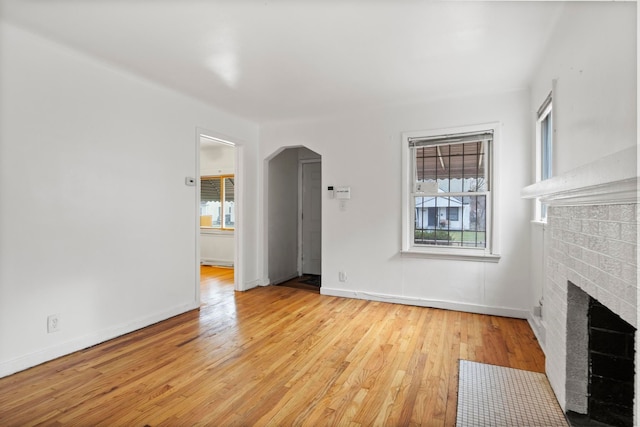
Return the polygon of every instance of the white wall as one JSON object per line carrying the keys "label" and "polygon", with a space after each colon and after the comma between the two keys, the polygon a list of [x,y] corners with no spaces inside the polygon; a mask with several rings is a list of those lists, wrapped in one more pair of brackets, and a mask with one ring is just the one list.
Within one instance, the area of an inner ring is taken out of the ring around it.
{"label": "white wall", "polygon": [[637,43],[635,2],[566,2],[531,85],[531,111],[535,112],[551,90],[552,80],[558,79],[553,101],[555,127],[553,168],[555,175],[559,175],[608,155],[636,145],[636,106],[637,80],[636,57]]}
{"label": "white wall", "polygon": [[[568,2],[558,19],[557,26],[549,41],[531,85],[530,122],[535,123],[537,110],[552,89],[552,81],[556,79],[556,89],[553,95],[554,123],[554,149],[553,170],[557,176],[637,144],[637,34],[635,2]],[[544,227],[539,224],[531,224],[532,240],[531,260],[533,283],[531,295],[531,306],[542,297],[544,260],[542,256],[544,241]],[[530,149],[532,168],[530,183],[535,182],[535,146],[535,129],[532,128],[531,137],[532,145]],[[544,324],[531,322],[539,338],[544,341]]]}
{"label": "white wall", "polygon": [[[329,198],[323,190],[322,226],[322,257],[323,293],[437,306],[441,305],[475,311],[525,316],[528,309],[529,275],[529,257],[528,204],[520,198],[520,189],[527,183],[529,175],[529,98],[527,90],[507,93],[436,101],[431,103],[364,112],[346,117],[265,125],[261,129],[261,158],[265,158],[282,146],[303,145],[322,155],[323,189],[330,185],[351,187],[352,194],[345,211],[341,211],[337,200]],[[502,258],[498,264],[479,262],[426,259],[401,256],[401,153],[400,137],[403,131],[423,130],[491,122],[502,122],[501,164],[497,165],[501,180],[502,199],[498,202],[501,218]],[[347,282],[338,282],[338,271],[347,272]]]}
{"label": "white wall", "polygon": [[201,176],[211,176],[233,174],[235,173],[235,149],[234,147],[218,143],[201,142],[200,157],[200,172]]}
{"label": "white wall", "polygon": [[[200,263],[205,264],[224,266],[230,266],[234,265],[235,247],[234,236],[235,232],[201,228],[200,233]],[[218,143],[212,143],[205,140],[201,140],[200,157],[200,176],[210,176],[231,174],[235,174],[235,148],[230,146]]]}
{"label": "white wall", "polygon": [[[0,29],[0,372],[2,376],[197,307],[196,210],[195,188],[184,185],[185,176],[196,176],[196,127],[211,129],[243,141],[241,149],[245,168],[245,205],[243,215],[246,226],[243,276],[248,284],[257,280],[256,235],[256,156],[258,126],[222,112],[11,25],[2,23]],[[61,331],[47,335],[46,327],[48,314],[59,314]]]}

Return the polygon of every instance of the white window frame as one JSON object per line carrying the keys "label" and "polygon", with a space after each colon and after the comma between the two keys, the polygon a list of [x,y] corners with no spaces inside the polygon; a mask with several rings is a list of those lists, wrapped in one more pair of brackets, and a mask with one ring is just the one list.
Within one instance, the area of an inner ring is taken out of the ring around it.
{"label": "white window frame", "polygon": [[[208,181],[219,180],[221,192],[220,195],[221,200],[220,215],[221,222],[219,226],[206,226],[200,225],[200,229],[207,232],[211,231],[218,232],[225,234],[233,233],[235,231],[237,219],[234,223],[233,227],[228,227],[225,221],[224,207],[226,202],[226,179],[231,179],[235,181],[235,175],[231,174],[226,174],[224,175],[204,175],[200,177],[200,184],[199,189],[201,194],[202,188],[202,181]],[[235,192],[234,194],[234,206],[235,204]],[[213,235],[218,233],[209,233]],[[201,208],[199,205],[199,211]],[[200,203],[202,202],[200,198]]]}
{"label": "white window frame", "polygon": [[[554,131],[555,121],[553,115],[553,110],[552,93],[550,93],[541,106],[537,113],[536,126],[536,167],[535,165],[536,175],[535,179],[537,183],[543,180],[543,170],[548,166],[551,170],[551,175],[547,179],[553,176],[553,159]],[[549,116],[551,120],[551,153],[549,160],[551,164],[547,164],[543,155],[543,144],[542,123]],[[535,203],[534,222],[547,223],[546,212],[539,198],[536,198]]]}
{"label": "white window frame", "polygon": [[[499,214],[498,204],[499,200],[499,186],[498,172],[500,168],[500,136],[501,125],[498,121],[484,124],[418,131],[403,132],[401,136],[402,156],[402,239],[401,252],[403,256],[462,260],[496,262],[500,259]],[[426,138],[447,135],[478,132],[493,131],[493,140],[491,144],[491,156],[488,173],[490,188],[486,207],[487,211],[486,235],[487,241],[485,248],[454,247],[444,246],[423,246],[414,244],[414,230],[415,222],[413,205],[415,190],[413,168],[413,156],[409,144],[410,139],[422,137]]]}

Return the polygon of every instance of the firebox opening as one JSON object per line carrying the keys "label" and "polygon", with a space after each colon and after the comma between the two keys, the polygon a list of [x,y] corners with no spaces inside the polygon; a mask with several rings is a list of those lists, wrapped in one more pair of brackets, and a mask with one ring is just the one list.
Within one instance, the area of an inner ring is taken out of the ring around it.
{"label": "firebox opening", "polygon": [[589,355],[588,414],[590,418],[613,426],[620,426],[624,427],[633,425],[634,374],[634,354],[635,328],[633,327],[595,299],[590,298],[588,311]]}

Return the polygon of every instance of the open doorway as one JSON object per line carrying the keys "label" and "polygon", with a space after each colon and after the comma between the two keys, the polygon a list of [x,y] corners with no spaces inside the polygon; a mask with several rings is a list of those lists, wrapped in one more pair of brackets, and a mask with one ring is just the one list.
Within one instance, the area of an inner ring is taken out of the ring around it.
{"label": "open doorway", "polygon": [[200,282],[201,269],[206,267],[218,269],[227,269],[234,278],[234,288],[238,289],[238,275],[233,273],[239,268],[238,258],[239,200],[238,149],[234,143],[223,137],[213,136],[211,132],[199,131],[198,136],[198,177],[197,192],[198,228],[197,232],[198,286]]}
{"label": "open doorway", "polygon": [[267,223],[268,229],[267,262],[269,282],[274,285],[297,280],[320,288],[321,278],[321,155],[305,147],[288,147],[280,150],[267,160]]}
{"label": "open doorway", "polygon": [[321,276],[321,270],[321,166],[320,159],[306,159],[301,161],[300,174],[299,197],[300,213],[299,246],[300,246],[299,257],[300,270],[302,275]]}

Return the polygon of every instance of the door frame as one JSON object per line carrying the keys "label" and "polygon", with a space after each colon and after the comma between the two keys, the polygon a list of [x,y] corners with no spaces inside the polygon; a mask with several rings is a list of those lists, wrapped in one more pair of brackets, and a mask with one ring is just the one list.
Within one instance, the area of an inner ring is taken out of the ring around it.
{"label": "door frame", "polygon": [[[298,266],[298,274],[300,277],[303,273],[302,269],[303,267],[303,230],[302,226],[303,204],[303,164],[322,163],[322,158],[317,159],[302,159],[298,161],[298,258],[297,262]],[[321,262],[322,264],[322,257]]]}
{"label": "door frame", "polygon": [[234,201],[236,209],[234,236],[234,289],[238,291],[244,290],[243,281],[243,272],[244,258],[241,245],[243,232],[242,232],[244,197],[244,153],[242,142],[235,138],[213,131],[199,127],[196,127],[196,195],[195,199],[196,231],[195,257],[196,269],[196,301],[200,304],[200,262],[201,258],[200,237],[200,201],[201,197],[200,192],[200,178],[201,168],[200,159],[201,137],[212,139],[224,144],[232,145],[235,149],[234,168],[234,176],[235,180],[234,189]]}

